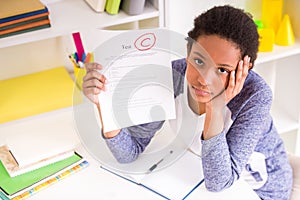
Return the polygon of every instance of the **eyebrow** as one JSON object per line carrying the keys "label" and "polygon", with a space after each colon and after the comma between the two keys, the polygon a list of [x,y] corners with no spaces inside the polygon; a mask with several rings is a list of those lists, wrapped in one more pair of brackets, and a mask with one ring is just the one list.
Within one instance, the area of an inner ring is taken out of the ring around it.
{"label": "eyebrow", "polygon": [[[234,69],[234,66],[233,66],[226,64],[216,64],[217,66],[226,67],[233,69]],[[195,54],[199,56],[204,60],[206,60],[206,57],[200,53],[198,52],[192,52]]]}
{"label": "eyebrow", "polygon": [[202,53],[196,52],[192,52],[195,54],[199,56],[203,59],[206,60],[206,57],[201,54]]}
{"label": "eyebrow", "polygon": [[216,64],[219,66],[224,67],[228,67],[234,69],[234,66],[233,66],[226,64]]}

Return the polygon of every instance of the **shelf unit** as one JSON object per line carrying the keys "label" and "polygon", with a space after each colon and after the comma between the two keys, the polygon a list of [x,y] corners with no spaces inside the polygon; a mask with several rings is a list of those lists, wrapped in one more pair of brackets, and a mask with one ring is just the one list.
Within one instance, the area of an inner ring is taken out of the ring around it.
{"label": "shelf unit", "polygon": [[[258,57],[254,70],[264,77],[267,82],[271,87],[273,92],[274,99],[273,100],[273,105],[271,111],[277,129],[284,139],[289,140],[289,138],[286,138],[285,133],[290,134],[299,135],[300,125],[300,110],[298,105],[297,105],[300,100],[300,95],[299,90],[295,89],[295,86],[299,85],[300,83],[297,77],[295,77],[295,73],[297,73],[297,64],[300,59],[300,40],[297,38],[295,44],[288,46],[282,46],[274,45],[274,48],[272,52],[259,52]],[[290,149],[290,150],[299,154],[300,149],[300,137],[293,136],[292,141],[288,141],[290,145],[296,148],[296,146],[291,143],[297,142],[297,149]]]}
{"label": "shelf unit", "polygon": [[[143,13],[138,15],[129,15],[120,9],[118,14],[112,15],[105,12],[97,13],[83,0],[42,0],[49,10],[50,14],[51,27],[49,28],[8,37],[0,39],[0,51],[1,69],[6,68],[5,73],[0,73],[0,80],[40,71],[59,66],[65,66],[70,73],[72,73],[73,67],[67,57],[67,55],[75,51],[75,47],[72,41],[71,33],[79,31],[84,32],[99,30],[109,30],[149,28],[160,27],[164,27],[164,0],[146,0]],[[90,38],[89,35],[81,39],[84,41],[88,40],[93,40],[94,34]],[[102,34],[97,37],[105,37]],[[10,66],[8,69],[4,66]],[[90,48],[85,49],[89,51]],[[86,43],[91,43],[90,41]]]}
{"label": "shelf unit", "polygon": [[[259,54],[262,59],[256,64],[255,69],[259,74],[263,76],[272,89],[273,93],[273,105],[271,111],[276,126],[283,139],[286,143],[286,148],[290,151],[300,156],[300,91],[298,87],[300,84],[300,80],[298,76],[300,69],[298,65],[300,58],[300,46],[298,42],[291,46],[283,47],[275,47],[274,52]],[[279,52],[286,48],[287,51]]]}
{"label": "shelf unit", "polygon": [[294,44],[290,46],[282,46],[274,45],[273,51],[271,52],[260,52],[256,61],[256,64],[260,64],[274,61],[275,60],[282,59],[287,57],[296,55],[300,54],[300,39],[296,39],[295,44]]}
{"label": "shelf unit", "polygon": [[117,15],[111,15],[105,12],[100,13],[94,12],[84,0],[60,0],[52,3],[45,4],[49,10],[50,14],[51,28],[41,30],[13,36],[1,39],[0,42],[0,48],[9,47],[15,45],[56,37],[67,34],[69,34],[74,31],[78,31],[93,28],[105,29],[114,26],[122,24],[138,22],[143,20],[159,18],[158,26],[163,26],[164,21],[162,17],[163,4],[162,0],[147,0],[145,4],[144,12],[139,15],[128,15],[121,10]]}

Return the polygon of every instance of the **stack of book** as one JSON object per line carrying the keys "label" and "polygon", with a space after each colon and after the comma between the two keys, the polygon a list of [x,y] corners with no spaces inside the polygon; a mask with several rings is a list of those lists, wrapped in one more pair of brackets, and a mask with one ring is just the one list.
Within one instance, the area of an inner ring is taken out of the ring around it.
{"label": "stack of book", "polygon": [[0,38],[2,38],[31,31],[33,31],[51,27],[49,16],[49,12],[46,6],[39,0],[8,0],[10,1],[4,0],[0,0]]}
{"label": "stack of book", "polygon": [[[33,161],[31,158],[32,163],[25,163],[23,158],[19,159],[20,152],[16,151],[16,155],[7,145],[4,145],[0,147],[0,199],[5,200],[10,199],[17,200],[24,199],[49,186],[57,182],[71,174],[80,170],[88,166],[88,162],[83,159],[83,157],[74,151],[70,150],[54,155],[43,158],[39,160]],[[15,150],[14,148],[11,149]]]}
{"label": "stack of book", "polygon": [[[5,143],[0,143],[0,200],[3,199],[24,199],[74,173],[88,166],[88,161],[75,150],[79,141],[71,132],[69,133],[61,134],[68,129],[61,128],[61,131],[54,131],[55,129],[47,128],[52,131],[45,130],[41,132],[39,131],[29,130],[22,132],[14,132],[5,138]],[[51,124],[50,117],[47,121]]]}

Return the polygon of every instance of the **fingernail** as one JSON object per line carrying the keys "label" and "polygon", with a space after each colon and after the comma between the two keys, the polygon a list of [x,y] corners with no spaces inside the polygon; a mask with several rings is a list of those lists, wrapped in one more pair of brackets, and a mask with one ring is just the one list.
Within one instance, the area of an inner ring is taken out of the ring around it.
{"label": "fingernail", "polygon": [[240,66],[243,66],[244,61],[242,59],[240,62]]}

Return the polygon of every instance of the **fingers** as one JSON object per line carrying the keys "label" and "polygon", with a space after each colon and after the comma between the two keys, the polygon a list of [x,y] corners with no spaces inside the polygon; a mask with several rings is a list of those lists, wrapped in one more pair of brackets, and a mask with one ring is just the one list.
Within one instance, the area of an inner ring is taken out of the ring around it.
{"label": "fingers", "polygon": [[99,95],[101,91],[105,91],[105,85],[107,81],[105,76],[97,70],[101,70],[102,68],[103,67],[99,64],[95,63],[87,63],[85,64],[86,70],[86,74],[83,78],[83,82],[82,87],[84,95],[90,99],[93,103],[99,103],[98,100],[98,95]]}
{"label": "fingers", "polygon": [[236,75],[235,84],[235,88],[234,90],[235,94],[238,94],[241,90],[242,89],[246,78],[248,74],[248,72],[250,65],[250,58],[249,56],[245,56],[244,60],[240,61],[238,67]]}
{"label": "fingers", "polygon": [[239,62],[235,73],[235,71],[231,71],[228,86],[226,92],[227,99],[230,100],[238,94],[239,94],[243,87],[245,81],[248,74],[249,69],[252,65],[252,63],[250,63],[250,59],[251,59],[248,55],[244,57],[244,59]]}
{"label": "fingers", "polygon": [[[103,84],[107,82],[106,77],[102,74],[99,72],[95,70],[93,70],[88,72],[87,72],[85,76],[83,78],[84,83],[87,82],[89,82],[91,80],[95,80],[95,81],[97,80],[102,83],[103,83]],[[95,85],[93,86],[97,86],[97,84],[98,83],[94,82]],[[90,84],[89,86],[91,86]]]}
{"label": "fingers", "polygon": [[87,72],[94,70],[101,70],[103,68],[101,64],[96,63],[92,62],[94,63],[85,63],[85,67]]}
{"label": "fingers", "polygon": [[228,92],[229,90],[231,94],[233,90],[234,90],[235,84],[235,71],[232,71],[230,74],[229,81],[227,89]]}
{"label": "fingers", "polygon": [[[105,91],[105,83],[102,82],[97,79],[89,79],[91,80],[84,81],[82,85],[84,89],[94,88],[99,89],[99,93],[102,89],[102,91]],[[98,92],[97,94],[99,94]]]}

